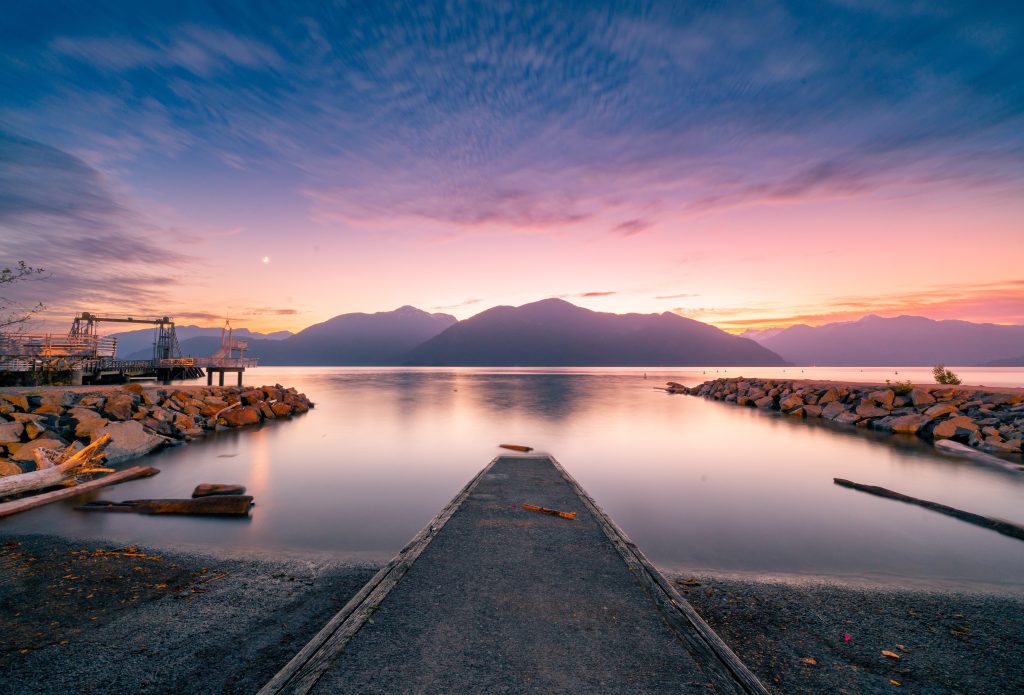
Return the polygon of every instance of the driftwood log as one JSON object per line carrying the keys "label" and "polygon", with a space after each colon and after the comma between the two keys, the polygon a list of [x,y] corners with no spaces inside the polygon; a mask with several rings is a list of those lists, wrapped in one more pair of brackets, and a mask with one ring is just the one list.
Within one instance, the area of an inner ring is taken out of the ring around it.
{"label": "driftwood log", "polygon": [[75,510],[124,513],[228,516],[248,516],[253,500],[252,496],[233,495],[235,496],[216,496],[191,499],[163,499],[129,500],[123,502],[103,501],[96,501],[75,507]]}
{"label": "driftwood log", "polygon": [[79,495],[85,492],[118,483],[139,478],[153,476],[160,472],[157,468],[136,466],[70,487],[55,490],[30,496],[4,503],[0,503],[0,518],[5,517],[40,506]]}
{"label": "driftwood log", "polygon": [[246,489],[244,486],[235,484],[212,484],[209,483],[197,485],[190,497],[195,498],[223,495],[244,495]]}
{"label": "driftwood log", "polygon": [[[13,495],[63,484],[65,480],[73,476],[77,469],[93,462],[101,456],[103,450],[110,441],[110,435],[105,435],[92,443],[67,457],[66,461],[38,470],[0,478],[0,497]],[[46,465],[51,462],[41,454],[37,458],[39,465]]]}
{"label": "driftwood log", "polygon": [[996,531],[1001,534],[1024,540],[1024,527],[1005,521],[961,510],[938,503],[909,496],[881,487],[861,484],[839,478],[834,478],[834,484],[890,499],[919,506],[986,528]]}

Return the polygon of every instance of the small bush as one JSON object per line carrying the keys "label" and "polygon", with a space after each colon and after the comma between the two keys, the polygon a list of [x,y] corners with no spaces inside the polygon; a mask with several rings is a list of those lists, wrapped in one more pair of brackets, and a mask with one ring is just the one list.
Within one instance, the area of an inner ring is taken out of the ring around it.
{"label": "small bush", "polygon": [[910,380],[891,382],[890,380],[886,380],[887,387],[894,391],[895,395],[908,395],[913,391],[914,386]]}
{"label": "small bush", "polygon": [[945,368],[945,366],[940,364],[933,367],[933,375],[937,383],[949,385],[959,385],[962,383],[960,378],[953,372]]}

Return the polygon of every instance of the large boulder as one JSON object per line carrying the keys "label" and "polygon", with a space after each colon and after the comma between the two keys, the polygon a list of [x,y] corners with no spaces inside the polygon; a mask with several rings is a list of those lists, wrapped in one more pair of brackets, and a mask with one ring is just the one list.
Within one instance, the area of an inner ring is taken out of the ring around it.
{"label": "large boulder", "polygon": [[867,399],[875,404],[887,409],[892,409],[895,396],[894,392],[890,389],[882,389],[868,394]]}
{"label": "large boulder", "polygon": [[56,439],[48,438],[39,438],[25,444],[18,449],[10,459],[17,461],[34,462],[35,458],[34,451],[39,448],[63,449],[66,446],[64,442]]}
{"label": "large boulder", "polygon": [[934,403],[936,399],[927,391],[920,388],[914,388],[910,394],[911,403],[916,406]]}
{"label": "large boulder", "polygon": [[919,414],[910,414],[891,418],[888,423],[888,427],[892,432],[901,433],[914,434],[924,425],[930,421],[930,418]]}
{"label": "large boulder", "polygon": [[27,412],[29,409],[29,403],[27,397],[18,395],[6,394],[0,397],[0,399],[3,399],[22,412]]}
{"label": "large boulder", "polygon": [[856,407],[856,413],[860,418],[875,417],[883,417],[888,415],[889,411],[875,405],[868,400],[864,400]]}
{"label": "large boulder", "polygon": [[110,395],[107,399],[102,411],[110,420],[132,420],[134,401],[134,397],[129,393],[118,393]]}
{"label": "large boulder", "polygon": [[17,464],[10,460],[4,459],[0,459],[0,477],[3,477],[11,475],[17,475],[25,472]]}
{"label": "large boulder", "polygon": [[829,402],[823,409],[821,415],[822,417],[830,420],[834,420],[839,416],[847,412],[845,407],[841,402],[834,400]]}
{"label": "large boulder", "polygon": [[953,438],[957,433],[957,425],[950,420],[945,420],[935,425],[932,431],[932,437],[937,440]]}
{"label": "large boulder", "polygon": [[143,426],[139,421],[130,420],[121,422],[111,422],[99,429],[93,431],[92,436],[93,440],[108,434],[111,435],[111,441],[105,450],[107,463],[115,463],[138,457],[150,452],[164,442],[162,438],[146,432]]}
{"label": "large boulder", "polygon": [[0,425],[0,443],[16,442],[20,441],[21,436],[24,431],[24,424],[19,422],[6,422]]}
{"label": "large boulder", "polygon": [[257,424],[261,422],[261,412],[259,408],[252,406],[243,406],[234,408],[223,413],[220,418],[227,425],[231,427],[236,427]]}
{"label": "large boulder", "polygon": [[932,418],[940,417],[949,414],[958,414],[959,412],[958,408],[951,404],[937,404],[927,408],[924,412],[924,414]]}

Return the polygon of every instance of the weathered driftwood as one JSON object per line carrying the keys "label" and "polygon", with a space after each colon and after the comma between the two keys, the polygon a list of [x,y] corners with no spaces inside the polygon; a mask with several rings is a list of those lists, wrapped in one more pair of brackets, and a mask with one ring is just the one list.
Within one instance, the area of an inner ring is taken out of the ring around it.
{"label": "weathered driftwood", "polygon": [[0,518],[8,516],[40,506],[79,495],[85,492],[129,480],[156,475],[160,470],[150,467],[135,466],[109,475],[69,487],[38,494],[4,503],[0,503]]}
{"label": "weathered driftwood", "polygon": [[[92,462],[100,456],[103,450],[110,441],[110,435],[105,435],[89,445],[67,457],[65,461],[34,471],[0,478],[0,497],[8,496],[59,485],[76,473],[76,469]],[[53,462],[37,448],[37,459],[43,466]]]}
{"label": "weathered driftwood", "polygon": [[194,490],[192,494],[192,498],[197,498],[222,495],[243,495],[246,491],[246,486],[229,484],[200,484]]}
{"label": "weathered driftwood", "polygon": [[1024,541],[1024,527],[1005,521],[984,516],[961,510],[938,503],[925,500],[906,495],[881,487],[861,484],[838,478],[834,478],[835,484],[889,499],[920,506],[976,525],[981,526]]}
{"label": "weathered driftwood", "polygon": [[510,450],[522,452],[529,452],[533,451],[533,448],[528,446],[513,444],[499,444],[499,447]]}
{"label": "weathered driftwood", "polygon": [[96,501],[75,507],[76,510],[88,511],[154,514],[232,516],[247,516],[252,505],[253,496],[214,496],[192,499],[160,499],[130,500],[122,502],[104,501]]}

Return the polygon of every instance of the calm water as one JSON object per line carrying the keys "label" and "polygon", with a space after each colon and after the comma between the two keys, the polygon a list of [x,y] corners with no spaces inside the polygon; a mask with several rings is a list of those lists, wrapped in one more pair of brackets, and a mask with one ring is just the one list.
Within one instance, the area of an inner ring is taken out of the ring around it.
{"label": "calm water", "polygon": [[[218,434],[202,442],[158,453],[145,462],[161,468],[161,475],[93,493],[92,498],[186,497],[199,482],[244,483],[258,501],[250,521],[74,513],[71,503],[53,504],[0,522],[0,532],[44,532],[154,544],[177,544],[260,552],[323,552],[370,560],[388,559],[499,451],[501,441],[529,444],[558,458],[656,563],[668,569],[765,573],[1000,588],[1016,591],[1024,588],[1024,543],[922,509],[836,487],[833,476],[876,485],[1024,524],[1024,474],[989,469],[937,455],[930,446],[911,437],[893,437],[794,422],[777,415],[653,390],[668,379],[693,384],[727,370],[649,371],[631,369],[561,370],[262,368],[247,374],[247,382],[293,384],[318,404],[308,415],[253,431]],[[911,379],[929,384],[927,370],[804,370],[805,378]],[[1024,370],[962,370],[965,383],[1024,386]],[[728,370],[729,375],[797,376],[800,370],[748,370]]]}

